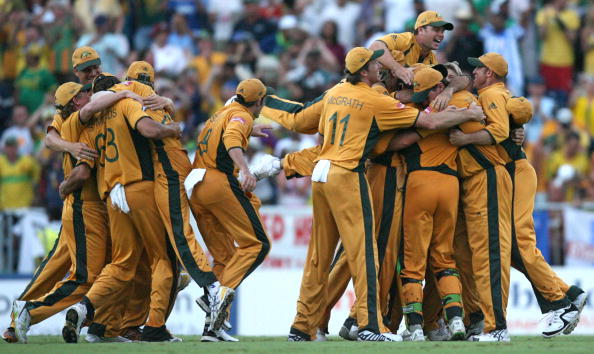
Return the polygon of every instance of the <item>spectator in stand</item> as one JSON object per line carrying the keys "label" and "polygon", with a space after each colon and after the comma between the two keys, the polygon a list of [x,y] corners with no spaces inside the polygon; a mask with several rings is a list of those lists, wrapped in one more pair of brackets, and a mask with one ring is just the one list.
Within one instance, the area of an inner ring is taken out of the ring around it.
{"label": "spectator in stand", "polygon": [[449,61],[455,61],[459,63],[460,67],[464,72],[470,73],[475,69],[467,61],[467,57],[478,57],[486,52],[483,48],[483,42],[478,35],[471,31],[469,26],[473,16],[471,11],[466,7],[462,7],[456,14],[455,18],[457,22],[445,47],[445,53]]}
{"label": "spectator in stand", "polygon": [[113,32],[113,20],[104,15],[100,15],[95,18],[95,24],[96,32],[82,35],[75,47],[89,46],[97,51],[101,58],[102,71],[121,77],[127,69],[127,65],[126,60],[129,54],[129,43],[124,35]]}
{"label": "spectator in stand", "polygon": [[241,15],[243,9],[242,0],[226,0],[224,1],[209,1],[207,10],[212,20],[213,32],[213,40],[218,43],[225,43],[232,37],[235,22]]}
{"label": "spectator in stand", "polygon": [[488,23],[484,24],[479,33],[479,35],[484,42],[484,52],[493,52],[501,54],[506,60],[508,64],[508,73],[506,77],[506,85],[513,95],[521,97],[524,93],[524,83],[523,66],[518,45],[520,40],[524,34],[524,30],[521,25],[512,21],[508,23],[509,19],[506,14],[505,9],[501,7],[492,9],[496,11],[490,14]]}
{"label": "spectator in stand", "polygon": [[[178,21],[177,17],[181,15],[184,19],[185,26],[190,34],[194,33],[196,34],[203,30],[212,31],[205,6],[204,1],[188,0],[168,0],[168,8],[174,13],[172,22]],[[175,31],[175,25],[173,27]]]}
{"label": "spectator in stand", "polygon": [[297,17],[293,15],[284,15],[280,20],[278,24],[278,28],[279,30],[276,36],[277,47],[277,51],[281,53],[285,51],[297,41],[300,39],[300,34],[299,23]]}
{"label": "spectator in stand", "polygon": [[338,24],[338,42],[346,48],[351,48],[355,46],[356,42],[356,24],[361,12],[361,5],[355,2],[346,0],[336,0],[326,5],[323,12],[321,14],[321,24],[329,20]]}
{"label": "spectator in stand", "polygon": [[325,91],[333,84],[336,77],[333,73],[323,69],[321,64],[322,56],[321,51],[314,49],[305,53],[305,58],[300,60],[303,64],[288,73],[286,78],[289,82],[289,89],[292,93],[292,97],[295,97],[297,101],[311,101],[320,95]]}
{"label": "spectator in stand", "polygon": [[244,15],[236,24],[233,32],[233,36],[245,36],[240,33],[250,33],[252,38],[256,40],[262,52],[267,53],[271,53],[275,51],[276,43],[276,38],[277,27],[275,23],[261,16],[259,9],[259,0],[244,0]]}
{"label": "spectator in stand", "polygon": [[562,106],[566,105],[569,93],[571,89],[573,76],[573,68],[575,56],[573,43],[576,39],[576,33],[580,23],[578,14],[573,10],[567,7],[567,0],[550,0],[542,9],[538,11],[536,18],[536,22],[539,27],[539,31],[542,42],[541,61],[541,72],[546,84],[547,88],[552,94],[558,104]]}
{"label": "spectator in stand", "polygon": [[151,46],[155,26],[167,20],[167,1],[157,0],[129,0],[130,5],[129,24],[127,25],[133,29],[133,36],[134,50],[141,53],[147,51]]}
{"label": "spectator in stand", "polygon": [[234,34],[230,48],[234,54],[228,59],[236,63],[235,71],[240,81],[254,77],[256,67],[257,59],[263,55],[257,40],[253,38],[251,33],[247,32],[238,32]]}
{"label": "spectator in stand", "polygon": [[56,80],[49,70],[40,66],[40,61],[42,52],[42,48],[31,46],[26,54],[26,67],[18,76],[15,83],[17,102],[26,106],[29,112],[33,112],[43,103],[45,96],[55,89],[56,85]]}
{"label": "spectator in stand", "polygon": [[196,70],[197,80],[203,86],[209,78],[212,68],[216,66],[221,66],[227,61],[227,55],[223,52],[214,50],[214,44],[212,38],[208,32],[202,31],[197,37],[197,43],[198,53],[190,62],[188,66]]}
{"label": "spectator in stand", "polygon": [[149,53],[147,56],[147,61],[152,62],[156,73],[172,78],[177,77],[186,67],[189,62],[190,56],[184,51],[182,47],[168,43],[169,31],[165,23],[161,23],[153,28],[151,36],[154,40]]}
{"label": "spectator in stand", "polygon": [[555,202],[572,201],[581,197],[584,195],[583,188],[586,176],[590,173],[589,158],[580,143],[580,134],[574,131],[569,131],[565,138],[565,143],[562,148],[555,151],[551,154],[547,164],[547,176],[549,181],[549,200]]}
{"label": "spectator in stand", "polygon": [[9,128],[5,130],[0,138],[0,148],[4,147],[7,141],[14,139],[18,145],[18,153],[23,156],[28,155],[32,155],[34,152],[34,143],[31,132],[31,127],[28,121],[28,111],[26,106],[22,105],[16,105],[13,109],[12,120],[12,124]]}
{"label": "spectator in stand", "polygon": [[171,27],[172,29],[167,40],[168,44],[176,46],[182,48],[188,57],[193,56],[196,52],[194,45],[194,42],[192,37],[192,33],[189,27],[185,16],[178,13],[173,16],[171,23]]}
{"label": "spectator in stand", "polygon": [[19,155],[19,144],[16,138],[10,138],[5,141],[3,152],[0,156],[0,209],[3,210],[20,208],[24,208],[32,206],[36,192],[36,185],[39,180],[40,171],[39,164],[31,155]]}
{"label": "spectator in stand", "polygon": [[77,29],[82,27],[80,20],[73,12],[67,1],[57,1],[51,0],[47,5],[42,14],[36,19],[36,23],[43,28],[43,34],[50,50],[49,57],[49,70],[58,78],[58,82],[65,82],[72,78],[72,67],[71,58],[73,49],[77,34]]}
{"label": "spectator in stand", "polygon": [[98,16],[101,15],[114,19],[115,23],[114,28],[115,28],[114,32],[121,33],[124,25],[124,12],[121,5],[120,6],[121,1],[115,0],[75,0],[73,3],[73,12],[83,25],[82,33],[95,33],[97,29],[94,19]]}
{"label": "spectator in stand", "polygon": [[526,134],[526,142],[530,145],[536,143],[541,136],[546,123],[553,121],[553,115],[555,107],[555,101],[550,97],[546,96],[546,87],[544,81],[541,77],[536,77],[528,80],[527,95],[528,100],[533,104],[533,116],[530,122],[524,126]]}
{"label": "spectator in stand", "polygon": [[210,71],[210,75],[206,82],[202,88],[203,95],[208,101],[208,114],[209,116],[221,107],[222,107],[227,100],[234,95],[234,92],[228,92],[233,85],[238,85],[240,81],[237,76],[235,70],[236,64],[231,61],[227,61],[221,66],[216,66]]}
{"label": "spectator in stand", "polygon": [[594,76],[594,5],[590,4],[589,9],[585,17],[584,25],[580,34],[580,39],[581,49],[584,55],[584,72],[590,75]]}
{"label": "spectator in stand", "polygon": [[344,62],[346,54],[345,47],[338,42],[338,27],[335,21],[327,20],[323,25],[321,31],[320,36],[325,46],[332,54],[335,58],[336,62],[339,66],[339,70],[342,71],[344,68]]}
{"label": "spectator in stand", "polygon": [[594,137],[594,76],[587,75],[581,80],[583,83],[576,85],[569,103],[573,109],[574,117],[573,121],[576,127],[582,129],[588,133],[590,137]]}

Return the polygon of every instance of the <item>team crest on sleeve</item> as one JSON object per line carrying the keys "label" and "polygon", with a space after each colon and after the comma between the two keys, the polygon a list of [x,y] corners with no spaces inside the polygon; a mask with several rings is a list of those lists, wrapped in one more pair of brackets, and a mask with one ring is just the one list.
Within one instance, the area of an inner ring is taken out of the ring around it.
{"label": "team crest on sleeve", "polygon": [[494,102],[492,103],[487,107],[490,109],[497,109],[497,107],[495,103]]}
{"label": "team crest on sleeve", "polygon": [[230,120],[230,122],[236,121],[241,123],[242,124],[246,124],[245,120],[241,117],[232,117]]}
{"label": "team crest on sleeve", "polygon": [[127,86],[133,85],[132,84],[132,82],[130,81],[125,81],[121,83]]}

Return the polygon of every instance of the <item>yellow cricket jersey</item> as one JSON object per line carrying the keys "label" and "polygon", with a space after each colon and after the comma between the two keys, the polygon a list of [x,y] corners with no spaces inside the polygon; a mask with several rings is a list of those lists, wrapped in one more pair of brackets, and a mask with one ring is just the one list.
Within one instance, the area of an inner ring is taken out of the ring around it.
{"label": "yellow cricket jersey", "polygon": [[378,39],[380,41],[384,43],[390,51],[398,51],[400,53],[394,58],[398,63],[406,67],[411,66],[417,63],[421,63],[429,65],[433,65],[438,63],[434,53],[431,50],[427,55],[422,56],[420,47],[415,38],[413,33],[409,32],[402,33],[394,33],[388,34]]}
{"label": "yellow cricket jersey", "polygon": [[391,97],[379,93],[365,83],[360,82],[355,85],[348,83],[341,83],[335,86],[325,94],[319,127],[319,131],[324,137],[323,145],[319,156],[316,160],[329,160],[334,164],[350,170],[363,171],[365,161],[377,142],[381,132],[397,129],[409,128],[414,126],[419,114],[417,109],[408,107]]}
{"label": "yellow cricket jersey", "polygon": [[[467,145],[458,149],[457,164],[459,176],[465,178],[472,176],[491,166],[498,165],[503,165],[505,162],[499,154],[495,145],[486,145],[482,146],[476,145]],[[466,90],[462,90],[453,94],[449,104],[461,108],[468,108],[473,102],[478,104],[477,98],[472,94]],[[465,133],[470,134],[485,129],[484,123],[473,121],[468,121],[457,127]]]}
{"label": "yellow cricket jersey", "polygon": [[244,152],[247,147],[253,124],[254,117],[250,111],[244,106],[237,102],[233,102],[215,113],[206,123],[198,138],[198,147],[193,165],[193,168],[204,168],[217,169],[228,174],[237,174],[237,170],[228,152],[231,148],[241,148]]}
{"label": "yellow cricket jersey", "polygon": [[[79,141],[80,135],[85,127],[79,119],[79,111],[73,113],[64,121],[61,116],[54,116],[54,119],[51,125],[60,135],[63,140],[71,142],[75,142]],[[100,199],[98,192],[96,178],[94,174],[86,180],[80,190],[68,195],[67,200],[74,201],[76,198],[84,201],[99,201]],[[69,176],[72,170],[77,164],[77,159],[69,153],[63,153],[63,160],[62,164],[65,179]],[[87,144],[89,147],[93,148],[93,145]]]}
{"label": "yellow cricket jersey", "polygon": [[39,163],[33,157],[28,155],[19,157],[15,162],[10,162],[5,155],[0,155],[0,208],[5,209],[30,207],[33,201],[34,195],[34,185],[39,181],[40,171]]}
{"label": "yellow cricket jersey", "polygon": [[154,180],[154,171],[151,146],[150,140],[142,136],[136,129],[137,122],[144,118],[149,118],[147,113],[143,111],[140,103],[131,99],[123,99],[107,109],[97,114],[95,118],[91,121],[81,135],[80,141],[94,147],[100,154],[99,158],[95,161],[84,160],[91,168],[97,168],[97,183],[101,198],[105,199],[113,187],[118,183],[125,185],[144,180]]}
{"label": "yellow cricket jersey", "polygon": [[127,90],[131,91],[137,94],[142,97],[147,97],[156,93],[150,86],[137,81],[125,81],[111,87],[108,91],[117,92]]}

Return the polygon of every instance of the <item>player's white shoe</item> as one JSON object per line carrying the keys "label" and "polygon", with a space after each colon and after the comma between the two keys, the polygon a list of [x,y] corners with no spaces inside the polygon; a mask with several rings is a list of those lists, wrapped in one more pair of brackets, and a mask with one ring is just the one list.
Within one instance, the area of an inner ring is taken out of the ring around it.
{"label": "player's white shoe", "polygon": [[90,343],[132,343],[133,341],[129,339],[125,338],[121,336],[111,337],[101,337],[94,334],[89,334],[89,333],[85,335],[85,340]]}
{"label": "player's white shoe", "polygon": [[507,329],[499,329],[501,330],[496,330],[486,333],[482,333],[478,335],[473,336],[468,339],[469,341],[488,342],[510,342],[511,340]]}
{"label": "player's white shoe", "polygon": [[589,292],[582,292],[582,293],[578,295],[574,301],[572,301],[572,304],[576,307],[578,311],[578,315],[576,321],[569,325],[562,333],[566,335],[571,333],[576,327],[579,322],[581,314],[582,311],[587,302],[589,296]]}
{"label": "player's white shoe", "polygon": [[[196,304],[207,314],[208,322],[210,325],[210,319],[211,311],[209,297],[209,296],[205,294],[195,299]],[[221,328],[226,331],[230,331],[232,328],[231,324],[226,317]]]}
{"label": "player's white shoe", "polygon": [[17,342],[23,344],[27,343],[27,333],[29,329],[31,320],[29,311],[26,308],[26,301],[14,300],[13,302],[11,316],[15,322],[15,333],[17,340]]}
{"label": "player's white shoe", "polygon": [[[437,323],[439,326],[438,328],[428,331],[427,335],[427,339],[431,341],[449,341],[451,336],[448,327],[443,319],[444,318],[440,318]],[[410,331],[409,333],[407,329],[406,332],[409,337],[410,335]],[[407,341],[406,337],[404,340]],[[404,335],[403,333],[403,337],[404,339]]]}
{"label": "player's white shoe", "polygon": [[409,341],[425,341],[425,338],[422,326],[417,324],[418,325],[412,325],[408,326],[408,330],[410,334]]}
{"label": "player's white shoe", "polygon": [[316,337],[315,341],[323,342],[324,341],[328,341],[326,334],[323,330],[319,329],[318,329],[316,333]]}
{"label": "player's white shoe", "polygon": [[579,312],[577,308],[573,303],[568,306],[557,310],[553,310],[546,313],[541,321],[544,326],[542,329],[542,333],[545,338],[553,337],[565,332],[569,327],[576,324],[579,319]]}
{"label": "player's white shoe", "polygon": [[80,332],[81,327],[83,322],[87,315],[87,310],[85,305],[81,303],[77,303],[69,308],[66,313],[66,320],[62,332],[63,339],[68,343],[77,343]]}
{"label": "player's white shoe", "polygon": [[280,159],[274,156],[267,154],[262,156],[249,167],[250,172],[259,180],[269,177],[275,176],[279,174],[282,168],[281,164]]}
{"label": "player's white shoe", "polygon": [[460,316],[456,316],[452,318],[451,318],[448,324],[449,334],[450,332],[450,339],[448,339],[454,341],[457,340],[464,340],[466,336],[465,326],[464,325],[463,320]]}
{"label": "player's white shoe", "polygon": [[402,341],[402,337],[400,335],[392,333],[379,333],[381,334],[374,333],[368,330],[366,330],[359,332],[357,340],[360,341],[384,342],[398,342]]}
{"label": "player's white shoe", "polygon": [[219,331],[208,331],[202,335],[201,340],[201,342],[239,342],[239,339],[233,337],[227,333],[222,329],[217,330]]}
{"label": "player's white shoe", "polygon": [[209,286],[209,297],[211,313],[211,323],[209,327],[209,331],[216,331],[220,329],[226,318],[228,308],[234,299],[235,291],[231,288],[223,286],[217,282]]}

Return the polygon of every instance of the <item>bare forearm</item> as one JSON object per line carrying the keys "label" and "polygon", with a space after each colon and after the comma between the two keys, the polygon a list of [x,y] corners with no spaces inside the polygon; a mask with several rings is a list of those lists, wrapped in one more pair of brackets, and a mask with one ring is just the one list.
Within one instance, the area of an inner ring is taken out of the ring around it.
{"label": "bare forearm", "polygon": [[405,132],[401,132],[397,134],[392,138],[388,147],[386,151],[398,151],[402,149],[406,148],[417,142],[421,137],[417,132],[413,131],[407,131]]}
{"label": "bare forearm", "polygon": [[371,44],[370,49],[374,51],[382,49],[384,51],[383,55],[376,59],[385,67],[392,70],[395,70],[402,67],[399,63],[395,61],[392,55],[390,50],[387,48],[386,44],[380,41],[376,40]]}
{"label": "bare forearm", "polygon": [[89,178],[90,174],[89,169],[87,165],[79,165],[74,169],[69,177],[60,184],[59,191],[61,195],[65,196],[73,192],[82,187],[85,181]]}
{"label": "bare forearm", "polygon": [[421,112],[416,125],[418,128],[422,128],[432,130],[436,130],[445,129],[456,126],[471,119],[466,111],[441,111],[443,112],[434,113],[428,114],[430,113]]}
{"label": "bare forearm", "polygon": [[55,129],[51,129],[47,134],[44,141],[46,146],[53,151],[60,152],[70,152],[71,147],[72,143],[62,139]]}
{"label": "bare forearm", "polygon": [[88,122],[94,114],[108,108],[117,102],[121,99],[126,97],[126,91],[122,91],[115,93],[107,91],[99,95],[95,95],[93,99],[91,99],[87,105],[81,109],[79,116],[80,116],[80,120],[84,123]]}
{"label": "bare forearm", "polygon": [[495,143],[490,133],[486,130],[482,130],[469,134],[465,134],[465,138],[466,144],[479,145],[483,146],[486,145],[492,145]]}

